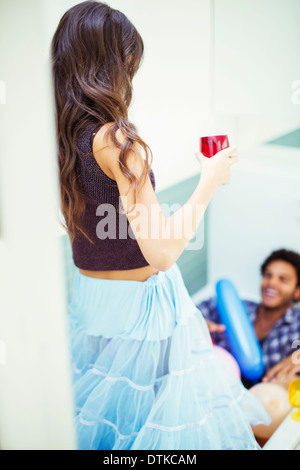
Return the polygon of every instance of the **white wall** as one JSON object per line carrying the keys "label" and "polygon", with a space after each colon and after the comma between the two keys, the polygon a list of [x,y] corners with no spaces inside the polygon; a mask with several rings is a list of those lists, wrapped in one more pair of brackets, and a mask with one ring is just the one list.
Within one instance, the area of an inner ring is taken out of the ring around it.
{"label": "white wall", "polygon": [[46,57],[47,46],[43,32],[43,16],[40,2],[36,0],[21,2],[17,0],[1,1],[0,30],[0,79],[5,83],[6,97],[0,107],[0,196],[1,202],[0,271],[0,444],[2,449],[14,450],[23,449],[71,449],[75,447],[69,366],[69,357],[67,353],[66,300],[60,248],[56,234],[56,212],[58,189],[55,155],[53,113],[50,91],[49,71]]}
{"label": "white wall", "polygon": [[296,79],[300,80],[300,64],[297,58],[299,54],[300,32],[299,26],[300,18],[300,2],[296,0],[214,0],[215,6],[215,34],[216,108],[217,112],[227,112],[242,115],[264,116],[272,119],[276,117],[282,120],[289,118],[299,118],[297,107],[293,106],[292,99],[292,84]]}
{"label": "white wall", "polygon": [[263,143],[300,126],[300,105],[295,102],[295,87],[297,81],[300,89],[300,61],[298,60],[300,39],[300,0],[213,0],[214,10],[214,67],[215,111],[223,120],[235,118],[238,129],[238,142],[240,150]]}

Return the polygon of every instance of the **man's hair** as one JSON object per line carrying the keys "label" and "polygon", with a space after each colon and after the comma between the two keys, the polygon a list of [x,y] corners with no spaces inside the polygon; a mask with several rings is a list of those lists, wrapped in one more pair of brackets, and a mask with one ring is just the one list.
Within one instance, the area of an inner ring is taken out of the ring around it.
{"label": "man's hair", "polygon": [[261,266],[261,274],[263,275],[267,267],[271,262],[281,260],[279,261],[284,261],[292,265],[296,269],[297,277],[297,287],[300,286],[300,254],[292,251],[284,249],[280,249],[275,251],[271,253]]}

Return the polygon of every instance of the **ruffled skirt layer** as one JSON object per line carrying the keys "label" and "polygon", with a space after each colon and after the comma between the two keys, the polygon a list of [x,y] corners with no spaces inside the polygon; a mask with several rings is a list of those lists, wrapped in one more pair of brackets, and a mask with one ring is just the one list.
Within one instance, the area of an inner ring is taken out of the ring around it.
{"label": "ruffled skirt layer", "polygon": [[134,281],[96,279],[82,275],[77,269],[74,280],[73,297],[69,307],[70,344],[73,368],[75,421],[79,449],[126,450],[142,450],[259,449],[250,426],[262,423],[267,424],[271,421],[259,402],[245,389],[240,381],[215,354],[206,323],[201,313],[192,301],[185,286],[178,265],[174,264],[170,270],[153,275],[144,282]]}

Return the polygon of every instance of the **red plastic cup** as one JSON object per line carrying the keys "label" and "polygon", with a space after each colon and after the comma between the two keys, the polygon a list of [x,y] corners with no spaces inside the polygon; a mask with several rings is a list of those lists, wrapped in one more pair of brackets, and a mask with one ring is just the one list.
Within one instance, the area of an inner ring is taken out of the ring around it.
{"label": "red plastic cup", "polygon": [[229,143],[228,136],[226,135],[219,135],[217,136],[213,136],[201,137],[200,140],[200,151],[205,157],[210,158],[220,151],[224,149],[229,147]]}

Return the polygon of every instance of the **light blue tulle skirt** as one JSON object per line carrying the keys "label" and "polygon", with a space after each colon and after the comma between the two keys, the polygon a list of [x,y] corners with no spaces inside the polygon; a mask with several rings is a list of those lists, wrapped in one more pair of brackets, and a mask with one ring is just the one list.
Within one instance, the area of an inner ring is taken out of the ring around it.
{"label": "light blue tulle skirt", "polygon": [[271,421],[261,405],[254,397],[214,354],[213,347],[205,320],[189,295],[176,263],[167,271],[152,275],[145,282],[122,280],[107,280],[88,277],[76,270],[73,287],[73,297],[69,305],[70,346],[73,366],[74,416],[79,449],[88,450],[186,450],[259,449],[250,426],[262,423],[267,424]]}

